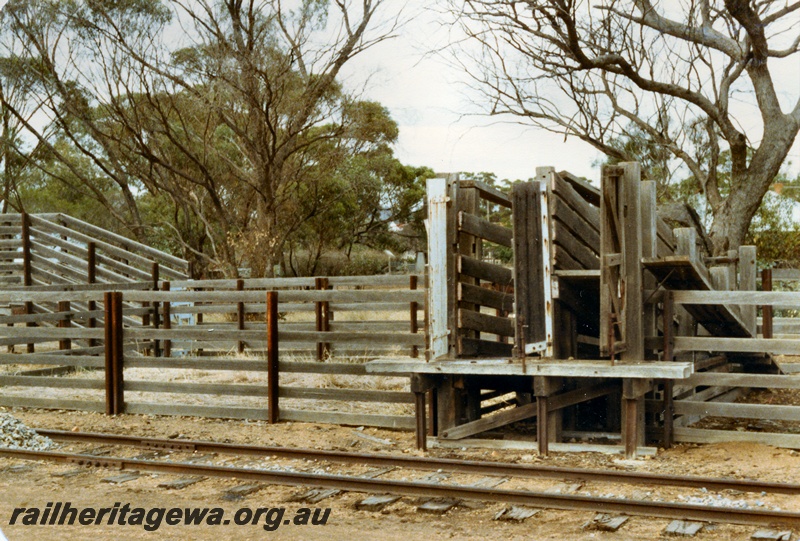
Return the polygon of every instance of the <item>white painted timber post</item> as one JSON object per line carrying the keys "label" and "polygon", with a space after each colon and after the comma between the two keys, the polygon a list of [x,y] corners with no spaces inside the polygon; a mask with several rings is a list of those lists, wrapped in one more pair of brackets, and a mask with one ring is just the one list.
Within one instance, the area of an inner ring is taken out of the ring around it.
{"label": "white painted timber post", "polygon": [[428,273],[429,281],[427,290],[429,317],[429,361],[448,355],[448,329],[447,296],[448,292],[447,275],[447,260],[448,256],[446,236],[447,224],[447,204],[449,200],[447,193],[447,180],[443,178],[433,178],[427,180],[428,217],[425,223],[428,237]]}
{"label": "white painted timber post", "polygon": [[553,277],[552,273],[553,253],[551,239],[549,194],[548,185],[555,181],[552,177],[556,174],[554,169],[549,172],[547,181],[538,182],[540,201],[541,237],[540,242],[542,253],[542,271],[544,292],[545,328],[545,351],[541,355],[548,358],[553,358],[553,323],[554,317],[553,294]]}

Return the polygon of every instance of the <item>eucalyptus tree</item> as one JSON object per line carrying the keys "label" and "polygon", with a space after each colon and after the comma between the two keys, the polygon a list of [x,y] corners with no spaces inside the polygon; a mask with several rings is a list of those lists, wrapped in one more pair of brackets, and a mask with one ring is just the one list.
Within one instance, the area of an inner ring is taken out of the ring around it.
{"label": "eucalyptus tree", "polygon": [[[344,66],[363,51],[392,36],[398,22],[397,18],[382,19],[378,12],[384,1],[254,0],[11,0],[2,11],[4,27],[16,37],[26,56],[41,60],[40,80],[47,90],[40,95],[49,122],[114,183],[115,198],[101,190],[96,196],[143,241],[154,228],[170,229],[186,255],[232,276],[244,259],[258,274],[271,273],[290,237],[322,209],[302,199],[314,194],[314,185],[328,179],[319,172],[321,162],[330,161],[330,141],[341,141],[340,146],[383,143],[363,139],[353,126],[366,119],[356,114],[361,102],[338,81]],[[35,136],[46,143],[46,138],[32,126]]]}
{"label": "eucalyptus tree", "polygon": [[[534,0],[524,2],[503,0],[469,0],[449,4],[467,38],[459,42],[457,61],[467,70],[490,113],[515,115],[562,136],[573,136],[618,160],[632,157],[613,141],[637,131],[682,163],[681,174],[695,177],[714,217],[709,232],[716,253],[743,243],[750,222],[796,139],[800,125],[800,90],[797,83],[797,64],[800,51],[800,1],[690,0]],[[724,152],[730,155],[730,189],[722,190],[719,166]]]}

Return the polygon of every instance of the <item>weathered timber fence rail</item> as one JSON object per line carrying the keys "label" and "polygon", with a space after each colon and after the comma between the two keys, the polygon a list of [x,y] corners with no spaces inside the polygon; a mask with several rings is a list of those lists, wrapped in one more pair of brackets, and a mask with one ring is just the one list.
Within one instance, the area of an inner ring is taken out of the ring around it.
{"label": "weathered timber fence rail", "polygon": [[[769,307],[773,309],[800,309],[800,292],[760,291],[672,291],[670,295],[674,304],[685,305],[724,306],[754,306]],[[683,336],[674,337],[674,350],[752,353],[763,353],[800,355],[800,338],[773,338],[762,336],[749,338]]]}
{"label": "weathered timber fence rail", "polygon": [[[773,374],[738,372],[728,372],[765,361],[764,354],[787,355],[800,355],[800,336],[787,334],[775,339],[768,331],[749,337],[672,336],[674,328],[665,321],[663,343],[667,361],[674,355],[690,353],[698,355],[697,370],[703,370],[674,385],[672,401],[668,401],[665,414],[674,422],[673,435],[676,442],[712,443],[726,441],[743,441],[758,442],[781,447],[800,448],[800,406],[788,404],[780,405],[748,402],[748,392],[755,389],[787,390],[800,388],[800,378],[787,373]],[[769,320],[771,309],[800,309],[800,292],[756,291],[687,291],[668,291],[663,300],[667,319],[671,317],[673,305],[694,307],[695,313],[702,313],[698,308],[711,309],[724,306],[750,324],[755,325],[756,307],[761,307]],[[647,407],[651,412],[661,412],[666,406],[659,400],[648,400]],[[737,363],[718,362],[733,358]],[[757,329],[770,328],[771,324],[767,323]],[[786,365],[778,361],[778,367],[783,369]],[[769,287],[769,278],[761,283]],[[754,284],[755,276],[749,280]]]}
{"label": "weathered timber fence rail", "polygon": [[[0,365],[18,370],[0,375],[0,405],[90,410],[111,413],[171,414],[273,420],[317,421],[409,428],[415,423],[409,411],[414,398],[401,380],[387,383],[387,378],[367,375],[361,358],[353,359],[342,353],[384,351],[414,356],[427,345],[424,330],[424,290],[417,288],[418,276],[351,278],[163,282],[154,290],[103,291],[82,286],[58,286],[56,291],[0,291],[0,303],[55,303],[60,309],[49,313],[0,316],[4,332],[0,345],[39,344],[39,353],[0,353]],[[20,373],[19,368],[44,365],[78,373],[69,377],[43,376],[40,371]],[[278,346],[296,351],[301,347],[313,354],[305,358],[293,354],[277,357]],[[382,408],[366,412],[358,404],[383,403]],[[264,286],[314,289],[264,290]],[[279,399],[288,405],[278,409]]]}
{"label": "weathered timber fence rail", "polygon": [[26,286],[77,283],[106,283],[156,280],[160,277],[174,279],[186,279],[190,273],[188,262],[148,246],[63,214],[18,214],[0,216],[0,284]]}

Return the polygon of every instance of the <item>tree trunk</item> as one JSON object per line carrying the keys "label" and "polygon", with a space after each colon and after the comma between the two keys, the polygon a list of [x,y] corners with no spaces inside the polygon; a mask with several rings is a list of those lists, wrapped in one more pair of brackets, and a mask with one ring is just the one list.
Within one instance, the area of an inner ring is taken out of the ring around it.
{"label": "tree trunk", "polygon": [[738,213],[735,209],[742,206],[738,204],[732,199],[743,199],[738,195],[746,192],[741,192],[734,192],[721,207],[714,217],[712,224],[709,230],[709,238],[711,239],[713,250],[715,256],[724,255],[729,249],[734,249],[743,244],[750,222],[755,211],[748,215],[740,211]]}
{"label": "tree trunk", "polygon": [[763,164],[751,162],[743,179],[732,183],[733,187],[729,195],[715,212],[709,234],[712,243],[715,256],[724,255],[726,251],[736,249],[744,243],[751,221],[758,210],[766,193],[780,169],[780,162],[776,164]]}

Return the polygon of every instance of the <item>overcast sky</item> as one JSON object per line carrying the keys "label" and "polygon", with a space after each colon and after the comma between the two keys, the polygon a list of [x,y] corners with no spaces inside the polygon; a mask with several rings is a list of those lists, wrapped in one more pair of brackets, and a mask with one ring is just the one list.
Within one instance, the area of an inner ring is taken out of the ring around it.
{"label": "overcast sky", "polygon": [[[396,39],[379,45],[350,66],[352,82],[358,81],[365,74],[370,74],[365,97],[379,101],[391,111],[392,117],[400,124],[400,140],[396,147],[396,155],[402,162],[412,165],[428,165],[438,172],[495,172],[500,179],[526,179],[534,176],[536,167],[549,165],[598,181],[598,168],[593,166],[603,156],[586,143],[515,123],[513,118],[476,115],[480,108],[470,100],[464,85],[464,76],[441,59],[427,53],[448,41],[448,29],[441,26],[435,14],[420,0],[392,0],[389,7],[405,5],[406,15],[412,19]],[[800,59],[794,58],[788,72],[776,76],[787,76],[781,83],[789,86],[789,93],[796,101],[800,85]],[[792,175],[800,172],[800,137],[790,153]]]}

